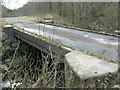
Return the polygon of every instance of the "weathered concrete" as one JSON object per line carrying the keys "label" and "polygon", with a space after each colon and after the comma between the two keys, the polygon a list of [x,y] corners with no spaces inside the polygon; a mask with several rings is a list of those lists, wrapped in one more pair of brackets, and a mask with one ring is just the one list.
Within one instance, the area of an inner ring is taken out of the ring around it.
{"label": "weathered concrete", "polygon": [[113,63],[102,60],[92,56],[89,56],[77,50],[76,50],[74,51],[73,51],[65,55],[66,60],[71,68],[74,70],[72,71],[76,71],[75,72],[80,78],[82,80],[91,78],[103,76],[109,74],[107,73],[112,73],[112,74],[117,72],[118,70],[118,66],[119,68],[118,64]]}
{"label": "weathered concrete", "polygon": [[[73,70],[80,78],[81,79],[87,79],[97,77],[103,76],[108,74],[109,73],[116,73],[118,70],[118,66],[119,68],[118,64],[111,63],[97,58],[92,56],[87,55],[81,52],[76,50],[71,52],[70,51],[72,50],[66,47],[61,46],[61,47],[56,45],[49,41],[45,40],[42,39],[36,36],[31,34],[31,33],[15,29],[16,28],[7,27],[5,27],[4,30],[7,34],[11,36],[12,35],[13,38],[16,37],[20,39],[42,51],[47,52],[45,53],[49,52],[50,48],[51,48],[52,53],[60,52],[61,54],[58,55],[61,55],[62,53],[63,58],[65,55],[65,58],[68,64]],[[10,31],[9,33],[9,28],[11,28],[10,30]],[[11,32],[12,34],[10,34]]]}
{"label": "weathered concrete", "polygon": [[[4,32],[12,39],[10,40],[14,40],[15,39],[14,34],[14,30],[12,25],[8,25],[4,26]],[[9,28],[9,29],[8,30],[8,28]]]}
{"label": "weathered concrete", "polygon": [[29,32],[27,32],[17,29],[14,28],[10,25],[8,25],[4,27],[3,30],[13,41],[15,38],[18,38],[22,40],[23,41],[24,41],[34,47],[46,53],[49,53],[50,51],[54,54],[58,54],[64,57],[64,55],[71,51],[71,49],[64,46],[62,46],[55,44],[54,43],[49,41],[50,40],[43,40],[40,36],[39,38],[36,34],[36,36],[33,34]]}

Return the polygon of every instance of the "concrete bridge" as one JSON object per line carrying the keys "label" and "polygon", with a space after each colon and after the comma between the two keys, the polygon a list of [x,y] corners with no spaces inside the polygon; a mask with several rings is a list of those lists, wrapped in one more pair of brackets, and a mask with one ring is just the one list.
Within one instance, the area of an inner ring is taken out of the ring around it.
{"label": "concrete bridge", "polygon": [[[77,75],[81,80],[84,80],[96,77],[101,77],[106,75],[110,73],[114,74],[115,72],[116,74],[119,68],[119,65],[114,63],[108,62],[107,61],[96,58],[97,57],[87,55],[82,52],[78,50],[74,50],[71,48],[64,45],[53,40],[50,40],[43,36],[36,35],[35,33],[32,33],[26,30],[18,28],[16,28],[10,25],[6,25],[3,29],[3,30],[12,40],[16,40],[14,39],[18,38],[23,41],[40,50],[46,53],[49,53],[47,52],[52,51],[53,55],[55,53],[59,53],[61,57],[60,62],[61,63],[65,63],[63,62],[67,63],[67,64]],[[67,72],[67,68],[66,67],[65,72]]]}

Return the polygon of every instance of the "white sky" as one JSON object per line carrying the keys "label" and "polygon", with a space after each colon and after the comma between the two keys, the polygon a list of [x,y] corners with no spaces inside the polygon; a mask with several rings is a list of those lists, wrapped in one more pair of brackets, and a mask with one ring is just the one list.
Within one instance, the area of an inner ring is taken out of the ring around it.
{"label": "white sky", "polygon": [[92,2],[96,1],[97,2],[102,2],[100,1],[105,2],[103,1],[108,2],[117,2],[120,0],[0,0],[1,3],[2,1],[2,5],[9,9],[13,10],[16,9],[23,7],[28,1],[33,2]]}
{"label": "white sky", "polygon": [[9,9],[13,10],[16,9],[23,7],[29,0],[2,0],[1,3],[2,1],[2,5]]}
{"label": "white sky", "polygon": [[28,0],[31,2],[119,2],[120,0]]}

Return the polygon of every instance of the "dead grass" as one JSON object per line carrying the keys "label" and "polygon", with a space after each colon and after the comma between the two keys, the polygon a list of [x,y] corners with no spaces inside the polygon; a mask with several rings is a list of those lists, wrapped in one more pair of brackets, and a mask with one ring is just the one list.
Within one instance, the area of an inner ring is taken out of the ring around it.
{"label": "dead grass", "polygon": [[0,18],[0,29],[3,29],[1,28],[7,24],[7,22],[2,18]]}
{"label": "dead grass", "polygon": [[58,16],[60,15],[54,14],[47,14],[47,15],[33,16],[28,16],[18,17],[18,19],[25,20],[34,21],[35,22],[39,22],[44,20],[48,20],[49,19],[54,21],[54,24],[59,24],[64,25],[66,21],[67,23],[66,25],[69,24],[71,24],[67,22],[67,18],[66,20],[65,18]]}
{"label": "dead grass", "polygon": [[21,17],[18,17],[18,19],[25,20],[34,21],[34,22],[39,18],[36,16],[25,16]]}

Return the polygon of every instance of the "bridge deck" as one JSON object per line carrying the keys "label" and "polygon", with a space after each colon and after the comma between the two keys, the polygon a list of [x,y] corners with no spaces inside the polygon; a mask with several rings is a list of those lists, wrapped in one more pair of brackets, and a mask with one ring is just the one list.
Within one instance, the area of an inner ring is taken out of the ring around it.
{"label": "bridge deck", "polygon": [[55,45],[51,42],[44,40],[41,39],[29,33],[27,33],[23,31],[17,30],[11,27],[12,26],[6,26],[8,27],[4,27],[4,29],[5,33],[9,35],[13,40],[14,38],[15,37],[20,38],[20,39],[37,48],[45,52],[49,52],[49,50],[50,48],[53,53],[60,52],[64,57],[65,55],[66,60],[71,68],[76,72],[81,79],[91,78],[101,76],[103,76],[109,73],[116,73],[118,70],[118,66],[119,68],[118,64],[111,63],[103,60],[101,60],[95,57],[86,55],[79,51],[74,51],[70,52],[71,50],[67,48],[56,46],[58,45]]}

